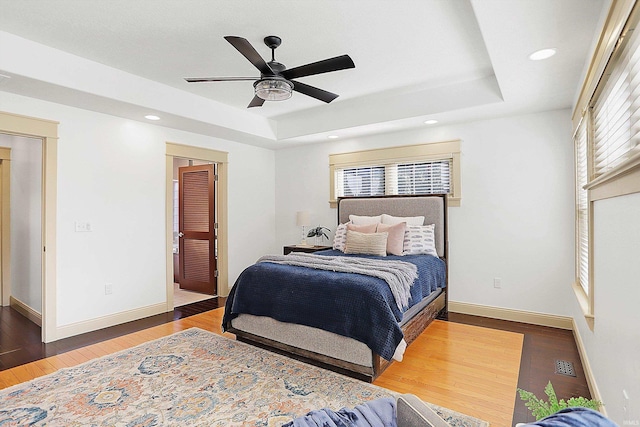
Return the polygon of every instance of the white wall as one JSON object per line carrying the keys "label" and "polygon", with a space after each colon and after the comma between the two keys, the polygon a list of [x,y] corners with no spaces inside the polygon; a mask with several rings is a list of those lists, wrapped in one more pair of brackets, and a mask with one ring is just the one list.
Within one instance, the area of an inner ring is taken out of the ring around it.
{"label": "white wall", "polygon": [[[568,109],[535,114],[445,126],[331,142],[276,151],[276,218],[277,242],[279,246],[298,242],[300,231],[295,225],[295,211],[310,210],[313,222],[336,230],[336,210],[329,207],[329,154],[374,148],[462,139],[462,206],[449,209],[450,271],[451,299],[455,301],[559,315],[570,315],[569,298],[573,298],[570,287],[574,274],[574,225],[573,162],[570,113]],[[502,277],[502,289],[493,289],[493,277]]]}
{"label": "white wall", "polygon": [[[593,332],[589,329],[577,303],[573,304],[573,313],[603,400],[609,417],[620,425],[637,425],[640,421],[640,203],[640,194],[632,194],[594,202],[594,313],[595,319]],[[627,391],[630,401],[628,412],[624,412],[623,390]]]}
{"label": "white wall", "polygon": [[[166,302],[165,265],[165,142],[169,141],[229,152],[228,192],[229,280],[231,286],[243,268],[274,247],[274,151],[214,138],[124,119],[11,94],[4,92],[0,98],[0,110],[8,112],[59,121],[58,166],[57,253],[57,324],[61,326]],[[74,221],[90,222],[94,231],[85,234],[74,231]],[[104,295],[105,283],[113,283],[113,295]]]}
{"label": "white wall", "polygon": [[11,148],[10,204],[11,238],[11,295],[37,312],[41,314],[42,302],[42,279],[41,275],[42,251],[42,148],[42,141],[37,139],[0,134],[0,146]]}

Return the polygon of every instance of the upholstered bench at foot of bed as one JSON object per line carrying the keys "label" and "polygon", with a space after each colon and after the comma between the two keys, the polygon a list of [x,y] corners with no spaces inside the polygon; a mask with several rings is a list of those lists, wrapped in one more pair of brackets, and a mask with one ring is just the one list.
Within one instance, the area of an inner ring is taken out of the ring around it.
{"label": "upholstered bench at foot of bed", "polygon": [[315,410],[282,426],[284,427],[308,427],[321,425],[327,427],[345,426],[362,427],[394,426],[401,427],[451,427],[415,395],[403,394],[396,399],[390,398],[382,398],[366,402],[353,408],[343,408],[337,411],[326,408]]}

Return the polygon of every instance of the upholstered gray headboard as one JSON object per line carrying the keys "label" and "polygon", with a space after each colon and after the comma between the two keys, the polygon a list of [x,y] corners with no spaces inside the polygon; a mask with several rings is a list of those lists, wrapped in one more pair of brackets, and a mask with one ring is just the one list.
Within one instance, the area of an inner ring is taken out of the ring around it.
{"label": "upholstered gray headboard", "polygon": [[344,198],[338,200],[338,223],[345,223],[349,221],[349,215],[355,215],[376,216],[382,214],[405,217],[410,216],[425,216],[424,225],[435,224],[436,251],[440,257],[446,257],[447,228],[446,195],[435,195],[433,196],[392,196],[370,197]]}

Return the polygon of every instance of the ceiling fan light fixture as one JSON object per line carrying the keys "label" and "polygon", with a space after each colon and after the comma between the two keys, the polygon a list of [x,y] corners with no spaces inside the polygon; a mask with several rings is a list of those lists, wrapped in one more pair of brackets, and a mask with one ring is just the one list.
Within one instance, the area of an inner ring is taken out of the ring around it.
{"label": "ceiling fan light fixture", "polygon": [[265,78],[259,80],[254,83],[255,95],[264,100],[269,101],[280,101],[289,99],[292,96],[293,84],[286,79],[278,78]]}

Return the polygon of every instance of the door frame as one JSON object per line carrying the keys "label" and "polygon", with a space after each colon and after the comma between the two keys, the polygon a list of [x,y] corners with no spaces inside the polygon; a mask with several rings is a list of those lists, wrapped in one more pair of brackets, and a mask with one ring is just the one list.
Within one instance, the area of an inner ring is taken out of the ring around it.
{"label": "door frame", "polygon": [[[42,140],[43,173],[42,178],[42,243],[43,247],[42,258],[42,303],[41,312],[42,320],[41,337],[43,342],[47,343],[57,340],[57,319],[56,294],[57,290],[56,275],[56,219],[57,197],[57,156],[58,128],[59,122],[5,112],[0,111],[0,133],[35,138]],[[11,286],[10,271],[10,252],[5,255],[5,240],[9,235],[9,218],[3,217],[9,209],[2,209],[2,232],[2,277],[0,277],[2,290],[2,305],[7,301]]]}
{"label": "door frame", "polygon": [[218,219],[218,227],[217,231],[218,239],[218,287],[217,292],[218,296],[227,296],[229,291],[228,282],[228,218],[227,213],[228,205],[227,201],[228,169],[228,153],[221,151],[191,146],[166,141],[166,267],[166,312],[173,311],[173,197],[173,157],[217,163],[218,184],[217,205]]}

